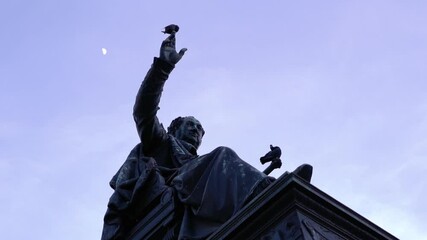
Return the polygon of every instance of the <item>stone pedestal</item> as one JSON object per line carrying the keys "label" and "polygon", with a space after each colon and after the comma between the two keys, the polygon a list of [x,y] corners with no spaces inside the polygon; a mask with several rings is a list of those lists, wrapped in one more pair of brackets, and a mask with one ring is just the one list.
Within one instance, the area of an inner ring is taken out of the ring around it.
{"label": "stone pedestal", "polygon": [[397,238],[323,192],[295,175],[291,173],[283,175],[227,222],[219,229],[211,235],[208,239],[212,240],[217,239],[228,239],[303,240],[337,240],[346,239],[369,240],[373,239],[384,240],[393,240]]}

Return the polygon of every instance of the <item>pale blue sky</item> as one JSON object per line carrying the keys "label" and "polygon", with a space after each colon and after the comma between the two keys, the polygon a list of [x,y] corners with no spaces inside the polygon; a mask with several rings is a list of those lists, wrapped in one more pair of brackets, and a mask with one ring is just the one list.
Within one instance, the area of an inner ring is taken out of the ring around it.
{"label": "pale blue sky", "polygon": [[[111,191],[107,183],[138,140],[131,114],[136,92],[164,37],[160,30],[169,23],[177,23],[181,28],[177,38],[177,47],[189,49],[172,74],[165,87],[158,118],[167,126],[175,116],[195,115],[203,124],[207,133],[199,153],[206,153],[220,145],[230,146],[244,159],[262,171],[265,167],[257,161],[268,149],[269,144],[282,146],[284,166],[272,174],[276,176],[305,162],[314,165],[312,184],[401,239],[427,239],[427,212],[423,202],[427,195],[427,94],[427,1],[368,0],[350,1],[337,0],[315,1],[142,1],[84,0],[66,1],[43,0],[35,1],[12,0],[0,3],[0,147],[0,213],[0,230],[3,239],[100,239],[102,220]],[[101,48],[107,48],[107,54],[103,56]]]}

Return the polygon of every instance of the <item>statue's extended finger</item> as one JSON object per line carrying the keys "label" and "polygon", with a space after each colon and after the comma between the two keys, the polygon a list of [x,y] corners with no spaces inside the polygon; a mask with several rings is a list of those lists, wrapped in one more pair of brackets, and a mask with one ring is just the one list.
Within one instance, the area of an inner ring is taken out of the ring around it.
{"label": "statue's extended finger", "polygon": [[186,48],[182,48],[179,52],[178,54],[182,57],[188,49]]}
{"label": "statue's extended finger", "polygon": [[171,34],[163,41],[171,42],[175,42],[175,34]]}
{"label": "statue's extended finger", "polygon": [[171,34],[169,37],[170,41],[170,45],[175,48],[176,42],[175,34]]}
{"label": "statue's extended finger", "polygon": [[172,34],[168,36],[163,40],[163,43],[169,43],[173,41],[174,41],[175,36],[172,36]]}
{"label": "statue's extended finger", "polygon": [[162,43],[161,46],[163,48],[169,45],[170,41],[167,37]]}

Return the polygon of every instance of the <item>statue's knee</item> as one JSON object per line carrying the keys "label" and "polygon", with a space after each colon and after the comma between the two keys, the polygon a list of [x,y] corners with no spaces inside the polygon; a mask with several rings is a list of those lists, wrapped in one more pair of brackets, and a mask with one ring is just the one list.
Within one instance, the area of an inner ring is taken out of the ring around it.
{"label": "statue's knee", "polygon": [[224,154],[233,155],[238,155],[235,152],[235,151],[228,147],[222,146],[218,147],[213,151],[216,152]]}

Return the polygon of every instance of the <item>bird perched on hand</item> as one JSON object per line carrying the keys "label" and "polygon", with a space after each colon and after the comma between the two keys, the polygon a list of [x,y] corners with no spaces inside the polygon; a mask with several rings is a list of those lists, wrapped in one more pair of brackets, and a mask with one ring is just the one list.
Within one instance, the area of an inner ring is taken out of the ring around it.
{"label": "bird perched on hand", "polygon": [[270,150],[265,156],[260,158],[261,163],[264,164],[267,162],[272,161],[272,160],[280,158],[281,154],[281,150],[280,147],[277,146],[273,147],[273,145],[270,145],[271,152]]}
{"label": "bird perched on hand", "polygon": [[165,31],[161,31],[165,34],[171,34],[175,33],[179,31],[179,26],[174,24],[169,24],[171,25],[166,26],[164,30]]}

